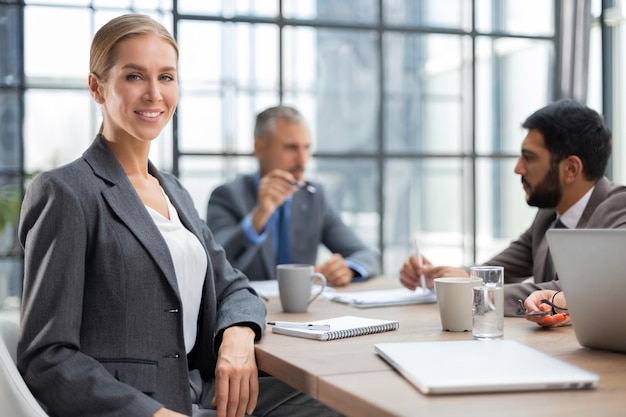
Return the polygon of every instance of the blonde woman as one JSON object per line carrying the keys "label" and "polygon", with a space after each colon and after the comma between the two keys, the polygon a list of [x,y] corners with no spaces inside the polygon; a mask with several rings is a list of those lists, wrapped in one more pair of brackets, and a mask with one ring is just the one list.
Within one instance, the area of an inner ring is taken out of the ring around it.
{"label": "blonde woman", "polygon": [[29,187],[23,203],[18,235],[25,251],[25,273],[22,309],[22,333],[18,348],[18,366],[33,393],[55,417],[124,416],[239,416],[336,415],[321,404],[270,377],[258,378],[253,342],[260,339],[264,330],[265,307],[248,284],[247,278],[227,262],[222,249],[194,208],[192,199],[175,177],[159,171],[148,159],[150,146],[169,121],[178,104],[178,49],[175,41],[163,26],[143,15],[125,15],[111,20],[96,33],[91,46],[89,92],[102,109],[103,123],[92,145],[74,162],[36,177]]}

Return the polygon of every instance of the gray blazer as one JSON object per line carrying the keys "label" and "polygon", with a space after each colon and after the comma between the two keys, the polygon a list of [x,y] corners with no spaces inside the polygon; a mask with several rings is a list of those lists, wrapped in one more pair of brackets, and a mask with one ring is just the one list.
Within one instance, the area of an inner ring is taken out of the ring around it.
{"label": "gray blazer", "polygon": [[[380,273],[380,262],[378,252],[364,245],[351,229],[344,224],[328,202],[322,186],[317,183],[311,183],[315,188],[315,192],[311,192],[304,188],[297,191],[293,196],[290,222],[291,252],[292,262],[315,265],[319,243],[324,244],[331,252],[340,254],[347,260],[353,261],[366,269],[370,277]],[[209,199],[207,211],[207,222],[216,239],[225,249],[228,259],[235,268],[239,269],[252,280],[276,279],[276,263],[271,234],[260,246],[249,241],[241,225],[242,220],[256,205],[257,193],[254,175],[243,175],[230,182],[215,189]]]}
{"label": "gray blazer", "polygon": [[[505,285],[505,315],[515,316],[518,305],[517,300],[524,299],[533,291],[537,289],[559,289],[558,281],[543,282],[548,250],[545,234],[556,218],[556,211],[552,209],[540,209],[537,214],[532,224],[522,235],[507,248],[484,264],[489,265],[504,265],[505,281],[511,283],[520,278],[533,277],[534,283],[525,283]],[[626,187],[613,183],[604,177],[597,182],[589,200],[578,223],[576,228],[598,227],[607,228],[617,227],[619,223],[625,221],[626,207],[624,203],[624,194]],[[595,211],[601,212],[604,218],[613,219],[609,221],[600,220]]]}
{"label": "gray blazer", "polygon": [[196,345],[189,355],[185,353],[181,305],[174,268],[167,245],[117,160],[99,135],[81,158],[65,166],[37,176],[29,187],[23,203],[19,227],[19,239],[25,250],[25,271],[22,310],[22,332],[18,347],[18,366],[31,390],[52,414],[66,417],[115,416],[149,416],[163,406],[191,416],[191,406],[188,369],[199,369],[205,378],[213,378],[217,352],[223,329],[242,322],[253,328],[259,339],[264,329],[265,307],[249,286],[245,276],[232,268],[203,220],[199,217],[188,194],[173,176],[160,172],[150,163],[149,170],[158,180],[178,212],[184,226],[196,235],[206,250],[208,265],[202,296]]}

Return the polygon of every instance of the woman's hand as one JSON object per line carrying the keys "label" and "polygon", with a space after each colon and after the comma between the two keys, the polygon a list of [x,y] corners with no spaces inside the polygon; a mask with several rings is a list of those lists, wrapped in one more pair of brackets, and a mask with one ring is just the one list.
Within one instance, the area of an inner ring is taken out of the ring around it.
{"label": "woman's hand", "polygon": [[222,342],[219,349],[215,373],[215,395],[212,401],[217,410],[217,417],[243,417],[246,413],[251,415],[256,406],[258,394],[258,371],[255,358],[254,344],[255,334],[251,328],[244,326],[234,326],[224,330]]}

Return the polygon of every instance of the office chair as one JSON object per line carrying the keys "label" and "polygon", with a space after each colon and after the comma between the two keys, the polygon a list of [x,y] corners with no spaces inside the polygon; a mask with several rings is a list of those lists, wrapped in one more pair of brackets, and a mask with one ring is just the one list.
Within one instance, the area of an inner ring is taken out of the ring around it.
{"label": "office chair", "polygon": [[48,417],[48,415],[42,408],[30,391],[18,370],[16,364],[16,359],[17,343],[19,335],[19,324],[14,321],[0,317],[0,415],[9,417]]}

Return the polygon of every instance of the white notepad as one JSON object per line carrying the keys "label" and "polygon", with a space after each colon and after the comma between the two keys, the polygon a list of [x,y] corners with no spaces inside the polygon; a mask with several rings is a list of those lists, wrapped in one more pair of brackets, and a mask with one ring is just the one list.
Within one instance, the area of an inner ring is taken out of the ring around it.
{"label": "white notepad", "polygon": [[370,290],[350,292],[335,292],[327,294],[322,294],[322,297],[329,299],[333,301],[350,305],[360,308],[366,308],[417,304],[432,303],[436,302],[436,296],[433,290],[418,287],[415,291],[404,288],[400,288],[379,290]]}
{"label": "white notepad", "polygon": [[409,342],[375,344],[375,351],[420,391],[425,394],[444,394],[513,391],[573,389],[587,389],[596,387],[599,379],[598,375],[569,364],[556,358],[512,340],[484,341],[461,341]]}
{"label": "white notepad", "polygon": [[399,323],[394,320],[385,320],[352,316],[342,316],[340,317],[310,322],[313,324],[326,324],[330,325],[330,330],[314,330],[291,328],[275,326],[271,329],[273,333],[324,341],[358,336],[395,330],[399,328]]}

